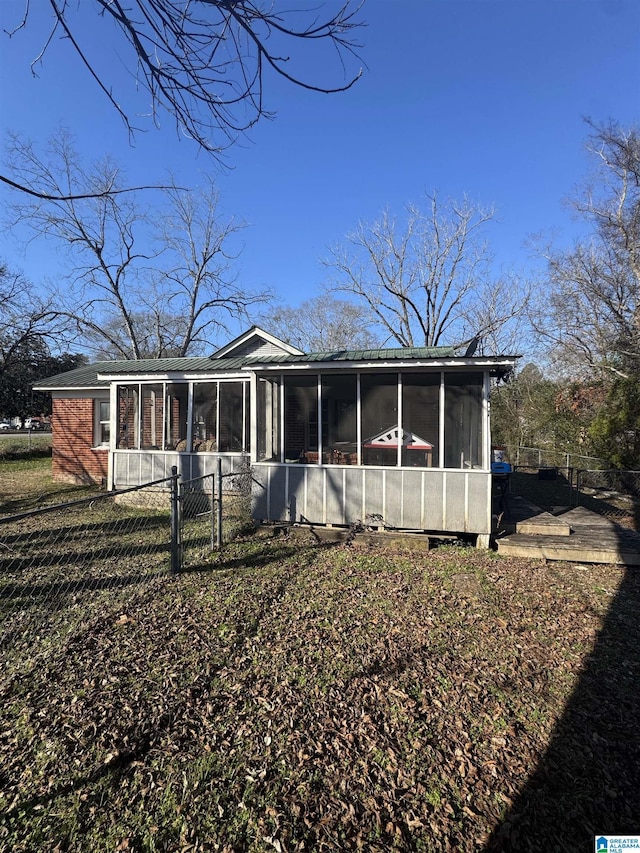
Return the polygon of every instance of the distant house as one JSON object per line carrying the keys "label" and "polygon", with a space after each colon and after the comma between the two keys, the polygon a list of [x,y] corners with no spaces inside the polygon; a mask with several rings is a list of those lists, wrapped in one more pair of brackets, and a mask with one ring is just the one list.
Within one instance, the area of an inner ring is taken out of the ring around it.
{"label": "distant house", "polygon": [[336,351],[306,354],[255,326],[209,357],[102,362],[43,380],[35,390],[52,392],[53,476],[60,480],[104,482],[112,490],[167,477],[175,465],[185,480],[213,472],[219,457],[228,473],[250,462],[253,467],[253,515],[258,520],[344,525],[374,517],[386,526],[403,529],[474,534],[484,543],[491,531],[491,472],[489,398],[491,379],[505,375],[515,366],[515,357],[464,357],[447,347]]}

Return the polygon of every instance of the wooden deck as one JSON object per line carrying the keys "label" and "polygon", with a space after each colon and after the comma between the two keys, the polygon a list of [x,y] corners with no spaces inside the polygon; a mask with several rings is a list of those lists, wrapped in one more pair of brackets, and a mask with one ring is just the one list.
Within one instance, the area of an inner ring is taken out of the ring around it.
{"label": "wooden deck", "polygon": [[625,528],[581,506],[556,515],[542,512],[530,504],[515,498],[510,502],[509,521],[498,526],[496,542],[499,555],[590,563],[607,563],[640,566],[640,533]]}

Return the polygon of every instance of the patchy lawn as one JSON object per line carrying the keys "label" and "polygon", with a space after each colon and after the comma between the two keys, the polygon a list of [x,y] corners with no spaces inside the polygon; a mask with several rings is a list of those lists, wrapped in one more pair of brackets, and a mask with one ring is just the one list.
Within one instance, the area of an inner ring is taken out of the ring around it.
{"label": "patchy lawn", "polygon": [[135,589],[124,604],[104,608],[58,645],[40,650],[35,636],[32,662],[0,683],[0,849],[10,851],[369,851],[592,850],[593,834],[640,832],[640,655],[637,622],[640,609],[640,574],[613,567],[531,563],[464,549],[442,548],[428,553],[318,544],[295,534],[278,540],[257,536],[233,544],[200,568]]}
{"label": "patchy lawn", "polygon": [[24,459],[37,457],[51,459],[52,432],[33,432],[24,434],[14,433],[1,433],[0,438],[0,463],[7,460]]}
{"label": "patchy lawn", "polygon": [[[52,464],[50,455],[26,454],[12,458],[2,457],[2,447],[0,444],[0,515],[9,515],[45,506],[83,498],[99,492],[96,486],[80,486],[55,482],[51,474]],[[50,434],[44,438],[50,442]],[[25,443],[25,439],[21,437],[20,442]]]}

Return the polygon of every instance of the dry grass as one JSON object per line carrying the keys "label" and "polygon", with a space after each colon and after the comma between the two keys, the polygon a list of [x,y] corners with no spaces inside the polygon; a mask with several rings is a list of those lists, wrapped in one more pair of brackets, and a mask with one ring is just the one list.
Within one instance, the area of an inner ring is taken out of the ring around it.
{"label": "dry grass", "polygon": [[85,497],[98,492],[97,487],[80,486],[55,482],[51,475],[51,457],[46,455],[27,455],[14,459],[0,458],[0,515],[8,515],[44,506]]}

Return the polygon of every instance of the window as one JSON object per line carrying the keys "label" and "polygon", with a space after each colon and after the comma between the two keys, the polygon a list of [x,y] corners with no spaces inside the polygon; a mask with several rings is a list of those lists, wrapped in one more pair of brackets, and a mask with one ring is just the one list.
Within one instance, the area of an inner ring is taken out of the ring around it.
{"label": "window", "polygon": [[[134,449],[175,451],[248,452],[250,442],[250,397],[248,381],[216,381],[207,382],[137,383],[117,386],[118,412],[117,449]],[[188,444],[188,425],[191,405],[191,435],[192,449]]]}
{"label": "window", "polygon": [[117,448],[122,449],[137,449],[138,445],[139,431],[139,385],[131,386],[122,385],[117,387],[118,413],[118,425]]}
{"label": "window", "polygon": [[166,385],[165,406],[165,450],[187,451],[187,428],[189,387],[187,383],[175,383]]}
{"label": "window", "polygon": [[373,465],[396,466],[398,453],[398,375],[393,374],[363,374],[361,378],[362,464]]}
{"label": "window", "polygon": [[220,382],[219,387],[220,402],[219,413],[219,451],[224,452],[241,452],[246,444],[245,437],[244,406],[244,383],[238,382]]}
{"label": "window", "polygon": [[338,464],[357,464],[357,376],[354,374],[337,376],[322,376],[322,447],[324,460]]}
{"label": "window", "polygon": [[243,450],[248,453],[251,449],[251,390],[249,382],[245,382],[243,386],[244,404],[244,420],[243,425],[244,443]]}
{"label": "window", "polygon": [[142,414],[141,449],[160,449],[162,445],[163,401],[163,384],[143,385],[141,389],[142,403]]}
{"label": "window", "polygon": [[95,400],[94,425],[95,446],[108,446],[110,439],[110,402],[102,400]]}
{"label": "window", "polygon": [[217,407],[218,387],[216,381],[207,383],[198,383],[194,384],[193,399],[192,434],[193,450],[198,451],[217,451]]}
{"label": "window", "polygon": [[[484,462],[484,375],[478,372],[405,372],[401,374],[393,372],[284,376],[284,452],[280,457],[280,379],[259,378],[257,388],[258,416],[258,460],[349,465],[358,464],[391,467],[447,468],[464,469],[482,467]],[[320,425],[318,421],[318,382],[320,378]]]}

